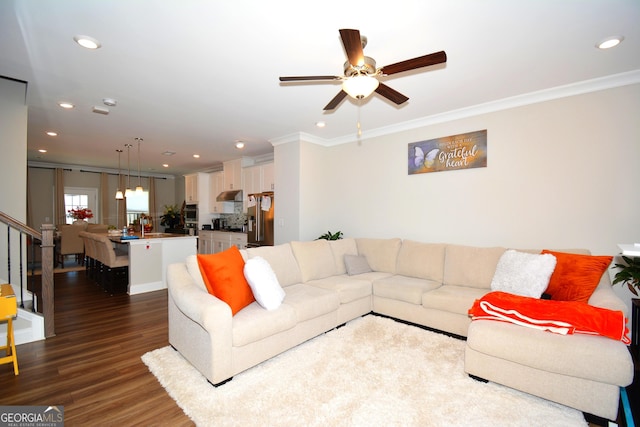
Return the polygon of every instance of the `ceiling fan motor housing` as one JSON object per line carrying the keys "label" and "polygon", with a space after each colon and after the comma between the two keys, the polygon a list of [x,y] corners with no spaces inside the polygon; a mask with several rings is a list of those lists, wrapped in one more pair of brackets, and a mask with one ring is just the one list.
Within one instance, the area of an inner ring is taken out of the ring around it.
{"label": "ceiling fan motor housing", "polygon": [[345,77],[350,77],[355,75],[362,74],[373,76],[373,75],[377,74],[376,61],[372,58],[367,56],[363,56],[363,64],[354,66],[347,61],[344,64],[344,73]]}

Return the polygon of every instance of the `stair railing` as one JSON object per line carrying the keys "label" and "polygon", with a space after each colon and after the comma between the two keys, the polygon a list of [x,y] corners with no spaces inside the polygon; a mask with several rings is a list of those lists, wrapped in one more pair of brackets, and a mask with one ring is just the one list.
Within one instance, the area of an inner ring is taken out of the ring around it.
{"label": "stair railing", "polygon": [[[53,271],[54,263],[54,238],[55,226],[51,224],[42,224],[40,232],[0,211],[0,222],[6,225],[7,229],[6,233],[7,275],[7,279],[13,286],[18,285],[14,280],[16,274],[12,274],[13,263],[12,259],[18,258],[18,272],[17,276],[20,289],[19,296],[19,306],[24,309],[24,294],[28,291],[25,281],[25,255],[23,247],[24,242],[30,239],[32,254],[31,273],[30,278],[34,281],[35,248],[37,241],[41,242],[40,246],[41,256],[41,297],[42,301],[41,308],[44,319],[45,337],[55,336],[54,311],[54,275]],[[36,310],[36,297],[33,298],[32,312]],[[16,236],[18,243],[18,251],[11,245],[16,243]]]}

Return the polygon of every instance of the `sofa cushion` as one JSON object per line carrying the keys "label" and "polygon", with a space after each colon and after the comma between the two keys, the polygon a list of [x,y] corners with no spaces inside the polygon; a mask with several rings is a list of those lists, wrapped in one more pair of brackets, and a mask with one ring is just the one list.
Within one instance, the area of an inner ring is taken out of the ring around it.
{"label": "sofa cushion", "polygon": [[358,255],[357,247],[355,239],[351,238],[345,238],[343,239],[329,241],[329,245],[331,249],[333,254],[335,267],[336,269],[335,274],[339,275],[347,273],[344,258],[345,255]]}
{"label": "sofa cushion", "polygon": [[318,317],[337,310],[340,304],[338,293],[315,286],[300,283],[286,287],[286,295],[284,303],[294,308],[297,321],[301,322]]}
{"label": "sofa cushion", "polygon": [[422,304],[422,298],[424,293],[442,286],[440,282],[399,275],[394,275],[389,277],[374,281],[372,285],[373,289],[373,294],[380,297],[392,299],[418,305]]}
{"label": "sofa cushion", "polygon": [[236,314],[232,320],[232,338],[233,346],[238,347],[246,345],[290,329],[296,326],[297,323],[295,309],[287,304],[283,304],[275,310],[264,310],[256,301]]}
{"label": "sofa cushion", "polygon": [[279,283],[275,274],[266,260],[261,257],[254,257],[245,262],[244,269],[244,274],[250,286],[254,296],[259,305],[268,310],[272,310],[278,308],[284,299],[285,293]]}
{"label": "sofa cushion", "polygon": [[594,381],[623,386],[630,384],[633,378],[633,363],[626,345],[605,337],[586,335],[560,335],[508,323],[490,320],[473,320],[469,327],[466,345],[475,351],[536,369]]}
{"label": "sofa cushion", "polygon": [[281,286],[283,287],[302,282],[302,276],[296,260],[291,249],[291,247],[288,243],[274,246],[266,246],[254,248],[250,248],[246,250],[249,257],[261,256],[267,261],[275,273]]}
{"label": "sofa cushion", "polygon": [[408,240],[404,240],[398,253],[396,269],[396,274],[407,276],[431,280],[442,283],[444,272],[445,244],[434,244],[424,243]]}
{"label": "sofa cushion", "polygon": [[613,258],[612,256],[595,256],[543,250],[542,254],[551,254],[555,256],[557,260],[556,267],[551,277],[546,293],[550,294],[552,300],[571,301],[579,301],[588,303],[590,297],[600,282],[601,277],[610,264]]}
{"label": "sofa cushion", "polygon": [[365,255],[350,255],[348,254],[344,256],[344,264],[346,268],[346,271],[349,276],[361,274],[371,272],[372,270],[367,261]]}
{"label": "sofa cushion", "polygon": [[360,238],[356,240],[358,250],[358,254],[363,255],[367,258],[367,261],[372,270],[379,272],[384,272],[394,274],[396,273],[396,265],[397,257],[401,246],[401,242],[400,238],[384,239]]}
{"label": "sofa cushion", "polygon": [[372,295],[372,286],[370,281],[358,279],[344,275],[333,276],[308,282],[307,284],[336,292],[339,294],[340,303],[345,304]]}
{"label": "sofa cushion", "polygon": [[534,254],[516,251],[511,249],[504,252],[500,258],[494,275],[491,284],[491,290],[498,291],[502,291],[517,295],[536,298],[540,298],[547,287],[551,276],[556,265],[556,258],[550,254]]}
{"label": "sofa cushion", "polygon": [[439,310],[463,315],[467,316],[469,311],[476,299],[480,298],[490,291],[488,289],[471,287],[446,285],[438,288],[423,295],[422,302],[422,306],[426,308]]}
{"label": "sofa cushion", "polygon": [[186,267],[188,272],[193,279],[197,286],[202,290],[207,291],[207,290],[200,268],[198,261],[197,255],[188,255],[185,261]]}
{"label": "sofa cushion", "polygon": [[461,286],[465,286],[490,289],[491,282],[495,272],[499,259],[506,249],[499,247],[475,247],[451,244],[446,246],[444,276],[443,283],[448,285]]}
{"label": "sofa cushion", "polygon": [[302,282],[307,282],[311,280],[324,278],[336,274],[336,268],[333,253],[327,240],[321,239],[320,240],[300,242],[301,241],[291,241],[291,247],[297,261],[302,275]]}
{"label": "sofa cushion", "polygon": [[233,315],[251,303],[255,300],[253,294],[249,285],[245,278],[243,270],[244,266],[244,261],[237,247],[233,246],[225,251],[213,254],[197,255],[201,272],[208,292],[229,305]]}

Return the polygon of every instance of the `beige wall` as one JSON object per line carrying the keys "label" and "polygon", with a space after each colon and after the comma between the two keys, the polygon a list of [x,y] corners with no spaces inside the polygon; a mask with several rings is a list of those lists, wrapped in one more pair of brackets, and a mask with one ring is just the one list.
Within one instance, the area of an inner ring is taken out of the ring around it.
{"label": "beige wall", "polygon": [[[640,180],[640,85],[633,85],[486,114],[401,133],[322,149],[325,155],[315,155],[300,167],[314,169],[316,176],[305,181],[315,194],[314,202],[323,219],[317,227],[302,230],[301,239],[311,239],[327,229],[339,229],[349,236],[395,236],[425,241],[441,241],[484,246],[498,245],[517,247],[586,247],[597,253],[616,254],[620,242],[640,241],[640,193],[635,187]],[[409,143],[482,129],[488,130],[488,166],[483,168],[414,175],[407,175],[407,147]],[[308,194],[304,186],[300,193]]]}
{"label": "beige wall", "polygon": [[[313,150],[313,156],[301,156],[300,169],[307,172],[300,177],[301,215],[300,232],[293,240],[311,240],[327,230],[342,230],[347,237],[398,237],[427,242],[444,242],[483,246],[501,246],[519,248],[561,248],[584,247],[596,254],[619,254],[618,243],[640,242],[640,144],[640,85],[636,84],[485,114],[385,136]],[[483,168],[413,175],[407,173],[408,143],[463,133],[483,129],[488,130],[488,166]],[[629,301],[630,292],[616,285],[616,291]],[[280,161],[276,147],[276,166]]]}
{"label": "beige wall", "polygon": [[[26,200],[24,196],[26,187],[27,108],[25,102],[27,87],[26,83],[0,78],[0,146],[2,150],[0,157],[0,180],[2,184],[0,192],[0,210],[21,222],[26,222]],[[11,231],[11,259],[14,264],[10,278],[8,273],[7,230],[3,225],[0,229],[0,258],[0,278],[3,282],[20,283],[19,270],[16,266],[20,257],[19,246],[19,233]]]}
{"label": "beige wall", "polygon": [[[30,200],[33,219],[33,227],[39,230],[40,224],[47,222],[53,223],[54,213],[54,169],[35,167],[29,167],[29,189],[31,196]],[[155,178],[156,192],[156,219],[162,214],[164,205],[171,204],[177,204],[175,196],[181,192],[176,190],[176,179],[166,178]],[[90,172],[84,172],[77,170],[65,170],[64,174],[65,186],[71,187],[94,188],[98,189],[98,201],[101,201],[100,173]],[[110,195],[108,213],[106,218],[94,219],[90,222],[99,222],[105,224],[116,225],[116,205],[115,194],[117,187],[117,175],[109,174],[107,194]],[[141,181],[145,190],[149,190],[149,181],[147,177],[142,177]],[[132,181],[132,186],[138,182],[136,177],[135,182]],[[101,206],[97,210],[101,212]]]}

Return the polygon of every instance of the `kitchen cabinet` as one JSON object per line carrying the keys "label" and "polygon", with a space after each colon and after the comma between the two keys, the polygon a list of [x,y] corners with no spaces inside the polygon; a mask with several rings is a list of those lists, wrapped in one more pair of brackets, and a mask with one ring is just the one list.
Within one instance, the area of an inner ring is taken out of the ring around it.
{"label": "kitchen cabinet", "polygon": [[235,246],[239,249],[245,249],[247,246],[247,234],[245,233],[227,233],[230,234],[230,246]]}
{"label": "kitchen cabinet", "polygon": [[262,177],[262,171],[260,166],[253,166],[249,167],[245,167],[243,170],[243,190],[245,195],[256,193],[261,191]]}
{"label": "kitchen cabinet", "polygon": [[[184,199],[188,204],[197,203],[200,212],[209,212],[209,174],[199,172],[184,176],[184,183],[185,187],[184,192]],[[200,228],[200,223],[197,227]]]}
{"label": "kitchen cabinet", "polygon": [[241,233],[221,231],[214,231],[202,230],[199,236],[200,244],[198,253],[205,254],[218,253],[228,249],[232,246],[236,246],[240,249],[245,249],[247,245],[247,233]]}
{"label": "kitchen cabinet", "polygon": [[248,195],[268,191],[274,191],[274,173],[273,162],[265,164],[247,167],[243,168],[243,189],[244,193],[243,202],[243,211],[247,210]]}
{"label": "kitchen cabinet", "polygon": [[198,237],[198,254],[212,254],[214,249],[213,235],[213,231],[204,230],[200,230]]}
{"label": "kitchen cabinet", "polygon": [[224,172],[220,171],[221,172],[214,172],[209,174],[209,186],[210,190],[209,197],[209,213],[234,213],[234,207],[232,202],[217,202],[216,198],[221,192],[225,191],[224,178]]}
{"label": "kitchen cabinet", "polygon": [[223,162],[224,182],[224,187],[225,191],[232,190],[243,190],[242,181],[242,159],[237,159],[231,161]]}
{"label": "kitchen cabinet", "polygon": [[263,192],[270,191],[274,191],[275,189],[274,163],[268,163],[261,166],[262,177],[261,182],[261,191]]}
{"label": "kitchen cabinet", "polygon": [[185,201],[188,203],[198,203],[198,174],[184,175],[185,181]]}

